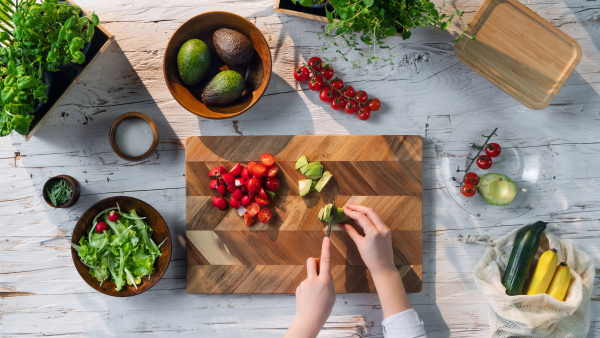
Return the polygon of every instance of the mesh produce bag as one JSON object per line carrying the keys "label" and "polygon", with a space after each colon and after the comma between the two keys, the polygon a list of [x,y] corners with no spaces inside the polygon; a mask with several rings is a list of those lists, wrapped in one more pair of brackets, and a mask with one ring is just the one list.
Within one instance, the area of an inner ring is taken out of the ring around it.
{"label": "mesh produce bag", "polygon": [[558,252],[558,262],[567,262],[571,272],[571,283],[564,301],[559,301],[546,294],[530,296],[523,295],[515,296],[508,296],[502,283],[502,277],[509,259],[515,238],[521,227],[504,236],[491,244],[475,268],[474,279],[477,286],[490,306],[489,317],[490,328],[492,337],[586,337],[590,324],[590,305],[594,279],[594,262],[588,255],[576,246],[570,243],[562,241],[552,234],[544,231],[530,273],[532,273],[536,263],[542,253],[551,248],[555,248]]}

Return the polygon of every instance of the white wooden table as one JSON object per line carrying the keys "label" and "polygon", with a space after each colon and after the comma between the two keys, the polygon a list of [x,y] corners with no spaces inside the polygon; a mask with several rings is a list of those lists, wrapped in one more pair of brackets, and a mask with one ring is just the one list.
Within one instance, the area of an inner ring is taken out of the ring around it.
{"label": "white wooden table", "polygon": [[[430,337],[467,336],[489,336],[487,308],[470,276],[485,247],[461,244],[459,235],[485,233],[498,238],[514,227],[541,219],[550,222],[549,229],[565,240],[574,241],[594,257],[596,266],[600,268],[600,250],[598,239],[600,224],[600,159],[600,3],[595,0],[531,0],[524,3],[581,43],[583,59],[549,108],[539,111],[529,110],[455,59],[453,37],[436,29],[418,29],[410,40],[390,39],[398,54],[395,66],[377,65],[354,69],[345,62],[334,59],[334,69],[352,86],[377,94],[385,106],[367,122],[325,107],[313,92],[293,81],[293,67],[321,53],[321,23],[272,12],[273,0],[238,1],[182,0],[79,0],[81,7],[95,11],[118,42],[88,72],[60,108],[29,143],[17,134],[0,140],[0,336],[153,336],[272,337],[282,336],[295,312],[293,295],[189,295],[185,288],[185,235],[184,140],[190,135],[339,134],[416,134],[424,136],[424,256],[423,291],[409,298],[424,321]],[[523,114],[537,120],[550,138],[555,156],[555,191],[534,210],[519,218],[502,223],[485,222],[474,219],[457,206],[445,190],[440,167],[443,144],[455,126],[473,112],[514,112],[515,124]],[[215,10],[230,11],[248,18],[262,31],[270,45],[274,63],[273,74],[267,92],[254,108],[233,120],[214,121],[199,118],[180,107],[166,89],[162,72],[162,54],[172,32],[192,15]],[[93,291],[74,270],[68,243],[76,220],[93,203],[113,195],[130,195],[151,203],[165,218],[175,239],[171,266],[157,285],[144,294],[128,299],[111,298]],[[157,153],[145,161],[130,164],[113,154],[108,141],[108,128],[117,115],[136,110],[152,116],[160,128],[161,140]],[[320,336],[324,337],[381,337],[381,311],[376,294],[339,294],[332,314]],[[41,188],[47,177],[67,173],[81,182],[82,196],[74,207],[64,210],[50,209],[41,198]],[[600,336],[600,292],[597,279],[593,297],[590,336]],[[470,20],[481,1],[459,0],[449,4],[465,10],[465,20]],[[333,50],[324,56],[335,57]]]}

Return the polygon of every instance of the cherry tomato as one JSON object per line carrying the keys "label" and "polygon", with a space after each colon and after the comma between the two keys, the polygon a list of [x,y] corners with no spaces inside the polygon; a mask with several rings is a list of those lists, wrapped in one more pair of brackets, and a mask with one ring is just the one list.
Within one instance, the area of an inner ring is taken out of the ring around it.
{"label": "cherry tomato", "polygon": [[271,218],[273,215],[270,209],[266,208],[264,208],[259,212],[258,216],[258,220],[262,223],[268,223]]}
{"label": "cherry tomato", "polygon": [[356,93],[355,100],[362,104],[363,104],[368,101],[368,96],[366,92],[361,90]]}
{"label": "cherry tomato", "polygon": [[294,77],[297,81],[302,82],[308,80],[310,75],[309,74],[309,70],[307,67],[303,66],[298,68],[294,71]]}
{"label": "cherry tomato", "polygon": [[372,99],[370,99],[367,104],[369,109],[372,111],[376,111],[380,109],[381,105],[380,100],[376,98]]}
{"label": "cherry tomato", "polygon": [[256,203],[252,202],[246,206],[246,213],[251,216],[256,216],[260,210],[260,206]]}
{"label": "cherry tomato", "polygon": [[101,221],[96,223],[96,230],[98,233],[102,233],[107,230],[108,230],[108,224],[105,222]]}
{"label": "cherry tomato", "polygon": [[321,74],[325,79],[329,80],[334,77],[334,72],[331,66],[330,65],[326,65],[322,67]]}
{"label": "cherry tomato", "polygon": [[265,154],[261,155],[261,164],[266,167],[268,167],[272,166],[275,162],[275,158],[272,154],[268,153],[263,153]]}
{"label": "cherry tomato", "polygon": [[277,178],[273,177],[268,177],[265,183],[265,185],[266,189],[270,191],[274,191],[278,190],[280,183],[280,182]]}
{"label": "cherry tomato", "polygon": [[323,81],[322,77],[318,75],[315,75],[310,79],[309,84],[309,88],[314,91],[318,91],[322,89],[323,87]]}
{"label": "cherry tomato", "polygon": [[247,165],[248,170],[251,175],[252,173],[252,169],[256,164],[257,166],[257,163],[253,161],[250,161]]}
{"label": "cherry tomato", "polygon": [[465,184],[469,183],[475,185],[477,185],[479,181],[479,179],[478,175],[472,172],[468,172],[465,177],[464,182]]}
{"label": "cherry tomato", "polygon": [[260,196],[260,198],[267,199],[268,199],[268,197],[264,189],[262,187],[259,191],[258,196]]}
{"label": "cherry tomato", "polygon": [[322,60],[318,57],[311,57],[308,62],[308,65],[312,67],[315,70],[319,72],[322,70]]}
{"label": "cherry tomato", "polygon": [[214,206],[220,210],[225,210],[227,207],[227,201],[221,197],[217,196],[215,197],[214,197],[212,202],[213,206]]}
{"label": "cherry tomato", "polygon": [[341,108],[344,107],[344,102],[343,97],[338,97],[334,99],[333,99],[330,104],[332,109],[337,110],[343,109]]}
{"label": "cherry tomato", "polygon": [[278,167],[277,165],[273,165],[267,168],[266,176],[270,178],[275,177],[278,172]]}
{"label": "cherry tomato", "polygon": [[342,93],[347,96],[353,98],[356,94],[352,86],[347,86],[342,89]]}
{"label": "cherry tomato", "polygon": [[329,102],[333,100],[334,96],[333,91],[333,89],[329,88],[323,88],[320,93],[319,96],[322,102]]}
{"label": "cherry tomato", "polygon": [[489,169],[492,165],[492,158],[486,155],[481,155],[477,158],[476,162],[477,166],[482,169],[485,170]]}
{"label": "cherry tomato", "polygon": [[485,150],[486,154],[490,157],[496,157],[500,155],[501,153],[501,147],[499,144],[495,143],[490,143],[485,146]]}
{"label": "cherry tomato", "polygon": [[357,112],[358,106],[357,102],[353,100],[349,100],[345,106],[344,108],[346,113],[351,114],[353,114]]}
{"label": "cherry tomato", "polygon": [[252,225],[254,221],[250,215],[246,213],[244,213],[243,216],[245,223],[246,226],[248,226]]}
{"label": "cherry tomato", "polygon": [[337,89],[340,90],[344,87],[344,83],[341,79],[337,78],[335,78],[331,83],[332,86]]}
{"label": "cherry tomato", "polygon": [[252,167],[252,171],[253,177],[258,178],[259,178],[263,177],[266,172],[266,168],[264,165],[260,164],[256,164],[256,165]]}
{"label": "cherry tomato", "polygon": [[263,198],[257,195],[257,196],[254,197],[254,201],[259,205],[264,206],[269,204],[269,202],[268,198]]}
{"label": "cherry tomato", "polygon": [[476,192],[476,188],[475,185],[469,183],[465,183],[461,188],[461,192],[464,196],[469,197],[470,197],[474,196]]}
{"label": "cherry tomato", "polygon": [[359,119],[364,121],[369,119],[371,115],[371,113],[367,106],[361,106],[358,111],[358,113],[357,115]]}
{"label": "cherry tomato", "polygon": [[255,192],[261,189],[261,182],[258,178],[254,178],[254,177],[246,181],[246,185],[249,192]]}

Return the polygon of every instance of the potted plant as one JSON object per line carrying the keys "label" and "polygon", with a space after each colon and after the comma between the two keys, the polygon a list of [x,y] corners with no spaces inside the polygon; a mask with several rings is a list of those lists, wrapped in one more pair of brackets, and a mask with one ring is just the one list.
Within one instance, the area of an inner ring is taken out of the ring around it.
{"label": "potted plant", "polygon": [[327,7],[329,4],[329,0],[291,0],[294,5],[299,4],[306,7],[313,8],[320,8]]}
{"label": "potted plant", "polygon": [[[427,0],[328,0],[331,6],[325,8],[328,23],[324,28],[323,35],[331,40],[322,48],[327,49],[330,44],[335,46],[337,52],[348,62],[348,53],[356,49],[361,58],[352,62],[356,65],[365,60],[370,63],[380,60],[392,63],[393,55],[387,39],[399,33],[404,40],[410,38],[412,29],[419,27],[432,26],[438,27],[442,30],[447,30],[453,18],[461,19],[464,12],[457,9],[451,13],[442,13],[444,6],[436,9],[435,4]],[[457,41],[465,36],[473,40],[476,38],[465,34],[466,29],[461,31],[455,31],[459,34]],[[382,49],[388,52],[385,57],[381,57],[376,53]],[[369,48],[362,48],[361,43],[365,44]],[[303,4],[306,0],[296,0]]]}

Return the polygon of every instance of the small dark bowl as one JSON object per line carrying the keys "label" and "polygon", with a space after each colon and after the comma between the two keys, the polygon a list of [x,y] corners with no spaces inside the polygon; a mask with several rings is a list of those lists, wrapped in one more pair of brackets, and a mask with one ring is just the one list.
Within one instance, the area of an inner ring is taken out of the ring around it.
{"label": "small dark bowl", "polygon": [[[163,72],[168,89],[177,102],[187,110],[199,116],[214,119],[230,118],[241,114],[248,110],[259,100],[266,90],[271,76],[272,64],[269,46],[265,38],[259,29],[245,18],[232,13],[219,11],[200,14],[190,19],[179,27],[172,35],[166,47],[163,62]],[[194,38],[202,40],[207,46],[211,54],[211,63],[208,72],[199,84],[192,86],[188,86],[183,83],[179,74],[177,62],[177,56],[182,45],[187,41]],[[228,69],[236,71],[246,78],[246,95],[229,105],[221,106],[205,105],[200,98],[204,87],[217,73]],[[225,64],[216,53],[213,42],[213,33],[220,28],[227,28],[235,30],[243,34],[250,40],[255,51],[254,59],[247,65],[243,67],[230,67]]]}
{"label": "small dark bowl", "polygon": [[[78,200],[80,196],[80,186],[78,182],[72,177],[67,175],[58,175],[47,180],[43,187],[43,197],[47,204],[52,207],[57,208],[66,208],[71,206],[75,204]],[[71,199],[67,202],[63,204],[56,206],[53,205],[50,200],[46,195],[46,191],[50,184],[54,181],[58,180],[63,179],[71,186],[72,192]]]}
{"label": "small dark bowl", "polygon": [[[133,161],[137,161],[145,158],[149,156],[156,151],[159,141],[159,132],[156,125],[153,120],[146,115],[138,112],[129,112],[120,116],[115,120],[111,126],[110,131],[109,137],[111,146],[114,152],[120,157],[126,160]],[[129,156],[125,154],[120,150],[116,144],[115,139],[115,134],[117,127],[121,122],[128,118],[140,118],[146,121],[150,126],[154,135],[153,142],[151,146],[146,153],[139,156],[133,157]]]}
{"label": "small dark bowl", "polygon": [[96,278],[91,276],[88,268],[80,259],[76,250],[71,248],[73,262],[78,272],[85,282],[97,291],[110,296],[121,297],[126,297],[138,295],[146,291],[156,284],[167,270],[171,257],[172,242],[170,232],[166,223],[160,214],[153,207],[137,198],[122,196],[108,198],[100,201],[87,210],[78,221],[74,229],[71,242],[77,244],[82,236],[86,236],[95,216],[104,210],[113,207],[118,203],[121,210],[136,210],[137,214],[142,217],[146,217],[146,221],[153,230],[152,239],[157,245],[166,240],[160,249],[162,254],[155,262],[155,269],[149,280],[147,277],[142,278],[141,284],[137,285],[137,289],[132,285],[125,284],[120,292],[115,290],[116,286],[114,282],[107,280],[100,287],[100,283]]}

